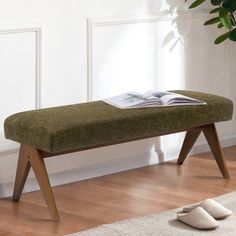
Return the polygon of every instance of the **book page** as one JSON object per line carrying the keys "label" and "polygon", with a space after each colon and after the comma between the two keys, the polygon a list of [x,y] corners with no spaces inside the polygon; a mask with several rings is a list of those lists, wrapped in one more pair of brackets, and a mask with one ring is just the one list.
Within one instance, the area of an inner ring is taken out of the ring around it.
{"label": "book page", "polygon": [[161,100],[160,99],[156,97],[138,93],[132,92],[130,92],[106,99],[102,100],[105,102],[116,107],[124,109],[133,108],[154,106],[158,106],[163,105]]}
{"label": "book page", "polygon": [[163,102],[167,105],[183,105],[181,104],[190,105],[202,105],[206,103],[199,100],[182,95],[176,94],[171,94],[173,95],[168,95],[164,96],[161,98]]}
{"label": "book page", "polygon": [[206,104],[205,102],[192,98],[179,94],[168,92],[154,91],[150,91],[145,94],[147,94],[157,97],[162,100],[163,104],[168,106],[169,105],[202,105]]}

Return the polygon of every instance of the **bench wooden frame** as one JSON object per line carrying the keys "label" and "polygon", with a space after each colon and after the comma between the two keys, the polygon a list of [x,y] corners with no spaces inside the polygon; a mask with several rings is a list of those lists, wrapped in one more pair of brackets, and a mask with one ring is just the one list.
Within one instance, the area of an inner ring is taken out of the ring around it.
{"label": "bench wooden frame", "polygon": [[[44,158],[84,150],[88,149],[97,148],[98,146],[94,147],[90,147],[76,150],[69,150],[65,152],[57,153],[48,153],[37,149],[33,147],[21,144],[19,155],[18,163],[14,187],[13,198],[14,203],[19,201],[30,169],[32,167],[39,185],[44,197],[50,213],[53,220],[59,221],[59,216],[48,175],[44,161]],[[179,165],[183,164],[185,160],[197,139],[202,131],[203,131],[209,145],[220,170],[223,177],[229,180],[229,175],[224,158],[223,154],[218,137],[216,129],[214,124],[207,125],[187,130],[183,145],[178,158],[177,164]],[[159,136],[163,135],[168,133],[164,133]]]}

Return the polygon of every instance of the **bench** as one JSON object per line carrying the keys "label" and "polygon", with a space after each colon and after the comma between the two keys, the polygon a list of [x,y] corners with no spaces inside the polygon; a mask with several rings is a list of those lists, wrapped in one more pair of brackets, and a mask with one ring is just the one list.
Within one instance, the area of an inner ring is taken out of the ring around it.
{"label": "bench", "polygon": [[188,91],[171,91],[201,100],[206,102],[208,105],[190,106],[181,106],[122,110],[100,101],[57,107],[23,112],[15,114],[7,118],[4,123],[5,137],[21,144],[20,148],[13,195],[13,202],[19,202],[30,168],[32,167],[41,190],[43,194],[53,220],[59,220],[59,216],[44,161],[44,158],[55,156],[63,154],[126,142],[164,135],[183,131],[187,131],[177,163],[182,165],[202,130],[208,142],[223,177],[229,179],[229,174],[225,162],[215,127],[215,123],[232,119],[233,107],[232,101],[226,98],[214,95],[204,93]]}

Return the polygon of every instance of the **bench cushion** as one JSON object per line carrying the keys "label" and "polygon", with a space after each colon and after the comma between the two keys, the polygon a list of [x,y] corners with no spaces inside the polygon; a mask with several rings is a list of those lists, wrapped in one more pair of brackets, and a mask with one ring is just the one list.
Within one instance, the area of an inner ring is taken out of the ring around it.
{"label": "bench cushion", "polygon": [[90,147],[107,145],[135,140],[183,131],[191,128],[217,122],[229,120],[232,118],[233,109],[233,105],[232,101],[226,98],[214,95],[203,93],[188,91],[172,91],[174,92],[205,101],[208,105],[192,106],[183,106],[151,108],[144,108],[123,110],[112,106],[101,101],[64,106],[23,112],[15,114],[7,118],[4,125],[5,131],[5,137],[20,143],[32,146],[41,150],[52,153],[61,152],[77,149],[89,148]]}

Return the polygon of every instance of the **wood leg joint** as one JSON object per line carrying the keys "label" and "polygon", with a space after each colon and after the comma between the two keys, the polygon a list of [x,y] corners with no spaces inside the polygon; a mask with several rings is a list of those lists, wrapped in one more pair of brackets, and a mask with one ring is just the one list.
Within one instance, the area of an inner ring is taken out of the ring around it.
{"label": "wood leg joint", "polygon": [[32,167],[39,185],[44,197],[52,218],[53,220],[57,221],[59,220],[59,216],[54,198],[51,186],[49,180],[45,164],[43,158],[43,157],[40,152],[36,149],[25,145],[21,145],[19,158],[14,189],[13,197],[13,201],[19,201],[25,183],[30,169],[30,167]]}
{"label": "wood leg joint", "polygon": [[201,132],[202,130],[204,134],[213,154],[219,168],[223,177],[227,179],[229,179],[230,178],[225,161],[222,149],[219,140],[215,125],[214,124],[210,124],[208,125],[202,126],[198,128],[188,130],[185,137],[183,145],[178,158],[177,164],[180,165],[184,162]]}

